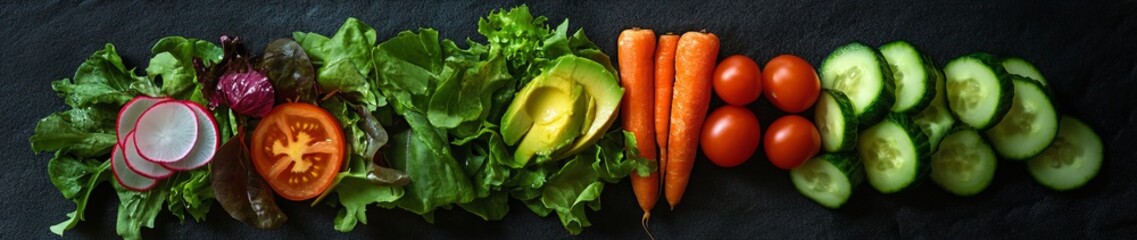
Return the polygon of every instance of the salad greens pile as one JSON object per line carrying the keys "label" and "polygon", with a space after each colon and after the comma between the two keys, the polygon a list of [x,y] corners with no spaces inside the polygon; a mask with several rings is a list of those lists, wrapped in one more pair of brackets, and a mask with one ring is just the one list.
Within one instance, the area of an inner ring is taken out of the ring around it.
{"label": "salad greens pile", "polygon": [[[501,220],[509,210],[509,199],[514,198],[542,217],[555,213],[569,232],[575,234],[590,225],[584,209],[600,209],[599,196],[606,183],[614,183],[646,165],[636,156],[624,156],[624,146],[635,147],[632,135],[614,129],[595,145],[567,159],[520,166],[512,161],[512,149],[503,142],[497,123],[518,90],[560,56],[573,55],[594,60],[616,74],[609,58],[579,30],[570,34],[567,20],[551,29],[545,17],[533,17],[525,5],[508,10],[494,11],[478,21],[478,31],[487,41],[466,40],[461,44],[449,39],[440,39],[437,31],[428,28],[402,32],[381,43],[374,28],[352,17],[330,38],[316,33],[295,32],[291,38],[271,42],[255,68],[273,81],[277,101],[316,102],[338,119],[347,139],[348,155],[332,187],[315,201],[341,207],[333,225],[338,231],[351,231],[359,223],[367,224],[367,207],[403,208],[433,222],[433,210],[459,207],[486,220]],[[257,227],[272,227],[287,218],[274,205],[268,208],[248,207],[274,199],[253,173],[239,163],[243,149],[233,143],[242,127],[234,111],[223,106],[212,109],[226,143],[210,167],[179,173],[148,192],[127,191],[110,178],[108,156],[115,143],[115,119],[121,106],[137,95],[166,96],[207,104],[216,76],[203,70],[222,63],[231,54],[211,42],[174,36],[159,40],[144,77],[125,67],[110,43],[81,64],[74,77],[53,82],[52,87],[71,109],[41,119],[30,139],[32,151],[56,153],[48,163],[49,177],[65,198],[75,201],[77,209],[51,231],[61,235],[81,220],[90,193],[103,182],[111,182],[120,199],[117,233],[125,238],[138,238],[141,227],[153,227],[155,216],[165,208],[182,220],[188,215],[201,222],[216,198],[232,216]],[[221,189],[211,182],[250,179],[247,185]]]}

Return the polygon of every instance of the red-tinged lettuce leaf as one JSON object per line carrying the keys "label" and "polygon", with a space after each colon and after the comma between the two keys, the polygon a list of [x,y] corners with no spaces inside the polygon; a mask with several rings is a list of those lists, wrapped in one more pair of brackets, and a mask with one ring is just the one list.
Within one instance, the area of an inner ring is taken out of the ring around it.
{"label": "red-tinged lettuce leaf", "polygon": [[308,55],[298,43],[290,39],[282,38],[271,42],[265,49],[263,57],[257,65],[257,69],[266,75],[275,89],[277,102],[297,102],[314,103],[317,97],[317,90],[315,86],[316,72]]}
{"label": "red-tinged lettuce leaf", "polygon": [[235,137],[221,147],[212,162],[212,187],[216,199],[232,218],[260,229],[270,229],[280,226],[287,218],[276,204],[272,190],[256,171],[252,167],[248,153],[240,141],[241,137]]}

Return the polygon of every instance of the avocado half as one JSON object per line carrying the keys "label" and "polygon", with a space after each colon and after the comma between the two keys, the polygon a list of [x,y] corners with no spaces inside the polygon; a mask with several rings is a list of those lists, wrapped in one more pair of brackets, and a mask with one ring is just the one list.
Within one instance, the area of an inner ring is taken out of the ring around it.
{"label": "avocado half", "polygon": [[516,95],[502,118],[501,131],[504,141],[509,145],[519,144],[514,155],[515,166],[524,166],[536,157],[539,161],[558,160],[573,155],[594,144],[613,123],[624,92],[614,74],[597,62],[584,58],[569,55],[557,58],[550,67],[531,81]]}

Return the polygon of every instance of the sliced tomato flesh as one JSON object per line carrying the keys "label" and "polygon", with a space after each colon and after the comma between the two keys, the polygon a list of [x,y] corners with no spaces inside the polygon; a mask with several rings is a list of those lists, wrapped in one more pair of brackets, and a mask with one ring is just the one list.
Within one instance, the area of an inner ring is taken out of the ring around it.
{"label": "sliced tomato flesh", "polygon": [[313,105],[301,103],[288,103],[277,106],[262,119],[255,130],[250,148],[254,164],[258,172],[278,194],[287,199],[299,201],[309,199],[319,195],[327,189],[342,165],[345,151],[344,136],[338,123],[327,111]]}

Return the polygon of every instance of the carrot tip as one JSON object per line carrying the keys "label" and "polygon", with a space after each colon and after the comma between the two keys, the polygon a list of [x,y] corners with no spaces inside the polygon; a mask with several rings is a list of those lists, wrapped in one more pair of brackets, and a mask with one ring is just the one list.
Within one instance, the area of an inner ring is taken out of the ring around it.
{"label": "carrot tip", "polygon": [[643,216],[642,217],[641,221],[641,225],[646,234],[648,235],[650,239],[655,240],[654,236],[653,235],[650,231],[648,225],[648,224],[650,217],[650,212],[645,211]]}

